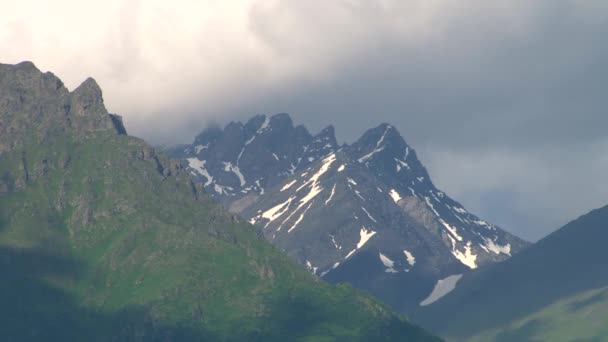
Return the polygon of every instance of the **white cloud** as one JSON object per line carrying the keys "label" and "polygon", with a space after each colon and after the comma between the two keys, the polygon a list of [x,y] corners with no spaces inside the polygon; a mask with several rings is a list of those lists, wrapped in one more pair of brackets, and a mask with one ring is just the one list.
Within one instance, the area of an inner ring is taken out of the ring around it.
{"label": "white cloud", "polygon": [[251,1],[162,1],[158,0],[134,1],[77,1],[61,0],[49,2],[25,0],[4,7],[0,19],[0,44],[3,48],[0,57],[5,62],[16,62],[26,59],[32,60],[42,69],[51,70],[63,79],[70,88],[74,88],[90,74],[102,85],[109,108],[137,121],[152,115],[172,113],[171,121],[179,120],[179,111],[187,112],[201,104],[211,103],[211,108],[231,100],[236,93],[240,96],[254,95],[259,89],[263,89],[274,75],[269,67],[272,63],[266,47],[249,32],[248,19]]}
{"label": "white cloud", "polygon": [[[414,147],[419,147],[439,185],[483,216],[492,216],[499,208],[484,208],[487,197],[495,193],[507,193],[511,196],[503,212],[516,216],[515,225],[540,226],[538,232],[556,228],[553,223],[608,200],[607,190],[601,187],[603,156],[595,142],[605,135],[606,115],[605,74],[608,51],[604,42],[608,29],[608,2],[576,0],[502,1],[454,0],[117,0],[93,1],[71,0],[22,0],[3,3],[0,13],[0,63],[13,63],[31,59],[40,69],[53,71],[72,89],[90,75],[101,84],[108,109],[124,116],[129,132],[158,142],[187,141],[211,120],[224,121],[247,117],[257,113],[290,112],[314,130],[332,122],[346,139],[353,139],[362,130],[383,120],[395,124]],[[561,185],[567,176],[562,168],[579,174],[584,199],[573,204],[561,202],[546,193],[557,187],[561,196],[576,193],[578,187]],[[549,157],[557,147],[570,152],[575,164],[588,163],[596,167],[584,170],[561,166]],[[582,148],[572,148],[572,142],[580,141]]]}
{"label": "white cloud", "polygon": [[244,109],[234,102],[249,103],[296,83],[314,86],[340,77],[341,67],[353,64],[362,56],[376,53],[392,46],[433,52],[433,43],[440,44],[455,25],[473,15],[480,14],[508,31],[526,30],[513,18],[525,8],[532,7],[522,0],[508,6],[479,1],[416,0],[338,1],[255,0],[205,1],[183,0],[116,0],[94,1],[58,0],[54,1],[22,0],[4,4],[0,18],[0,61],[14,63],[27,59],[34,61],[41,69],[55,71],[71,89],[87,77],[92,75],[102,85],[109,109],[124,114],[134,130],[151,135],[150,130],[173,125],[188,125],[194,114],[208,118]]}

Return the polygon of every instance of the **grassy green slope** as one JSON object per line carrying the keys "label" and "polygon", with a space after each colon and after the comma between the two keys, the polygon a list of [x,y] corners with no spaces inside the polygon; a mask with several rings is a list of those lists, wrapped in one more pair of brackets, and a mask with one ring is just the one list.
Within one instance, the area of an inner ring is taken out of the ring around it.
{"label": "grassy green slope", "polygon": [[[224,212],[175,164],[158,155],[143,141],[107,130],[71,131],[44,118],[44,131],[32,130],[31,112],[5,113],[0,112],[0,157],[0,303],[0,337],[12,341],[149,341],[224,340],[273,341],[433,341],[438,340],[393,313],[377,301],[346,286],[331,287],[314,278],[265,241],[253,227]],[[52,103],[47,108],[64,107]]]}
{"label": "grassy green slope", "polygon": [[599,342],[608,340],[608,326],[605,321],[608,316],[608,287],[592,290],[565,298],[536,312],[509,324],[503,328],[486,331],[469,339],[473,342],[495,341],[500,342],[523,341],[544,341],[567,342],[571,341],[588,342]]}

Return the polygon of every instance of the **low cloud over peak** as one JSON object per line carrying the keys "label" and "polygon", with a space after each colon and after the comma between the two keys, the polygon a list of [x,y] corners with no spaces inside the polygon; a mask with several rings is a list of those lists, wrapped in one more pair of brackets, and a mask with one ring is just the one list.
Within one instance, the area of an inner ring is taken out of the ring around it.
{"label": "low cloud over peak", "polygon": [[[11,63],[32,59],[40,69],[54,71],[71,90],[91,75],[101,84],[108,109],[124,116],[128,131],[158,143],[187,141],[208,124],[246,118],[257,113],[291,112],[295,119],[316,131],[333,122],[340,140],[353,141],[364,129],[386,121],[396,126],[420,153],[437,183],[476,212],[528,238],[536,239],[578,213],[606,204],[608,190],[602,188],[603,148],[608,143],[603,128],[608,123],[606,95],[608,47],[603,43],[608,32],[608,3],[570,0],[512,1],[508,2],[428,0],[307,1],[283,0],[186,1],[134,0],[87,1],[61,0],[50,2],[25,0],[5,5],[0,16],[0,62]],[[577,197],[576,202],[554,200]]]}

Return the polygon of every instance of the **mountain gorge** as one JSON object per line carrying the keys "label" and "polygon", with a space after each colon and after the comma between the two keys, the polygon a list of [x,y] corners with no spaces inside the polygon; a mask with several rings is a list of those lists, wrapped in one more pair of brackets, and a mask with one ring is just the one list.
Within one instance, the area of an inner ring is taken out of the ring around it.
{"label": "mountain gorge", "polygon": [[[335,287],[321,282],[264,240],[258,230],[217,205],[179,162],[172,161],[140,139],[129,136],[119,116],[106,112],[100,87],[90,78],[71,93],[54,74],[41,72],[30,62],[15,65],[0,64],[0,266],[3,276],[0,286],[1,309],[0,336],[7,341],[232,341],[337,340],[360,341],[438,341],[372,298],[344,285]],[[254,187],[239,180],[239,168],[252,160],[244,154],[229,165],[223,165],[236,179],[207,179],[207,189],[221,186],[213,196],[228,195],[221,189]],[[261,179],[255,192],[263,196],[263,187],[273,185]],[[256,145],[244,134],[242,144]],[[250,127],[257,132],[262,126]],[[218,151],[218,161],[224,152]]]}
{"label": "mountain gorge", "polygon": [[314,136],[303,126],[295,126],[287,113],[270,117],[259,115],[244,123],[230,123],[224,129],[214,128],[203,131],[192,144],[175,147],[168,152],[171,157],[182,160],[189,171],[219,203],[232,212],[259,226],[265,237],[313,273],[332,283],[347,282],[372,293],[403,313],[436,300],[437,287],[477,267],[505,260],[527,246],[526,242],[468,212],[463,206],[435,187],[413,148],[406,143],[394,126],[385,123],[369,130],[353,144],[338,145],[333,127],[329,126]]}

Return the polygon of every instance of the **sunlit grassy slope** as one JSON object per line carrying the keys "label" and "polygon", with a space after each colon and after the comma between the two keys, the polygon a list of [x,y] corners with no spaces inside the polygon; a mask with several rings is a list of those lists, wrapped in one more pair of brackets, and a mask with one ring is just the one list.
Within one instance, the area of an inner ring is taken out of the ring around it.
{"label": "sunlit grassy slope", "polygon": [[[434,337],[411,325],[375,300],[346,286],[331,287],[310,275],[265,241],[254,228],[218,208],[199,186],[194,184],[178,164],[168,161],[139,139],[119,134],[102,120],[107,113],[94,97],[75,98],[50,74],[40,75],[30,64],[19,66],[17,71],[0,64],[0,232],[0,341],[321,341],[436,341]],[[97,108],[96,116],[86,117],[92,109]],[[101,94],[89,83],[90,92]]]}
{"label": "sunlit grassy slope", "polygon": [[471,342],[478,342],[495,341],[499,342],[516,341],[599,341],[608,341],[608,324],[605,323],[608,316],[608,287],[600,289],[588,291],[581,294],[566,298],[524,318],[520,319],[500,329],[496,329],[479,334],[470,339]]}

